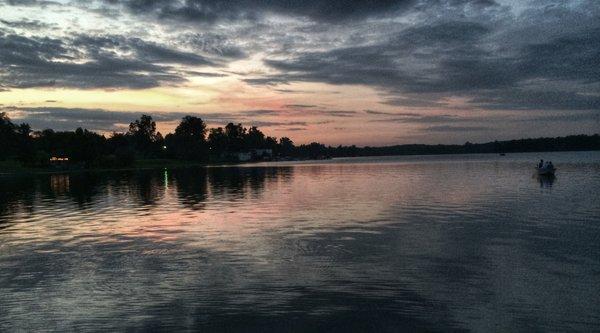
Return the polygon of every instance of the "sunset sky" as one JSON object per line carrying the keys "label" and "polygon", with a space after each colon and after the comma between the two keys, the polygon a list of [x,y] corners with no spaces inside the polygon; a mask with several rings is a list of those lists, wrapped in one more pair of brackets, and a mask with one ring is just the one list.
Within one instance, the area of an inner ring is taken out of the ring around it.
{"label": "sunset sky", "polygon": [[317,0],[295,1],[263,0],[134,0],[70,1],[0,0],[0,112],[7,112],[14,122],[28,122],[36,129],[74,130],[77,126],[101,132],[125,131],[129,123],[145,113],[154,117],[162,134],[172,131],[184,114],[201,116],[212,127],[232,121],[260,127],[267,135],[291,137],[297,144],[317,141],[327,144],[385,145],[408,143],[458,143],[600,132],[600,1],[418,0]]}

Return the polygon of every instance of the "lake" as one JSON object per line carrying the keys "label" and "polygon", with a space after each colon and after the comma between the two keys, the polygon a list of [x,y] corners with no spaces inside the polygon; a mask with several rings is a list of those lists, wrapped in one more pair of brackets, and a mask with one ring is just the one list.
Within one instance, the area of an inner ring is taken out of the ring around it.
{"label": "lake", "polygon": [[[230,167],[44,175],[24,177],[0,177],[0,331],[155,331],[159,330],[256,331],[358,331],[395,332],[403,330],[504,332],[513,331],[587,331],[600,330],[600,151],[490,155],[406,156],[267,163]],[[537,178],[533,168],[539,159],[552,160],[558,170],[555,179]]]}

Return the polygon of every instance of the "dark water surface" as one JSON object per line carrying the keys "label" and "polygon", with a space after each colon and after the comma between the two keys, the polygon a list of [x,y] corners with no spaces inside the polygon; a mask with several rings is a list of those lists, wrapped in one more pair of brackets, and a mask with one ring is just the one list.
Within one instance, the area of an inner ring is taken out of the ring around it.
{"label": "dark water surface", "polygon": [[[54,175],[20,178],[0,177],[0,332],[19,331],[227,330],[240,331],[398,331],[402,329],[492,331],[600,331],[600,152],[573,152],[569,153],[368,158],[346,159],[308,163],[274,163],[254,166],[88,174]],[[551,159],[558,168],[556,180],[536,178],[532,167],[539,158]]]}

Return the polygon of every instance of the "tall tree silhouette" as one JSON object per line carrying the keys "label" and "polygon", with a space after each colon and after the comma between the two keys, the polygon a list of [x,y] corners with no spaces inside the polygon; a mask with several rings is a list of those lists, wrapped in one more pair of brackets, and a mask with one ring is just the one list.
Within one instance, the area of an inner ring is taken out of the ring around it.
{"label": "tall tree silhouette", "polygon": [[225,128],[225,132],[227,139],[227,150],[231,152],[238,152],[244,150],[244,141],[247,129],[240,124],[228,123]]}
{"label": "tall tree silhouette", "polygon": [[245,148],[248,149],[252,149],[263,148],[265,145],[265,135],[256,127],[254,126],[249,129],[245,135],[244,142],[245,140]]}
{"label": "tall tree silhouette", "polygon": [[213,154],[219,154],[223,153],[227,149],[228,139],[222,127],[218,127],[216,128],[211,128],[209,132],[208,139],[209,148]]}
{"label": "tall tree silhouette", "polygon": [[174,134],[168,134],[165,139],[168,151],[173,155],[178,158],[190,160],[207,160],[208,156],[208,146],[206,140],[207,127],[205,123],[201,118],[190,116],[185,116],[175,130]]}
{"label": "tall tree silhouette", "polygon": [[160,150],[159,146],[162,137],[156,131],[156,125],[151,116],[146,115],[142,115],[140,119],[135,121],[130,124],[128,134],[131,138],[137,151],[146,156],[151,156]]}

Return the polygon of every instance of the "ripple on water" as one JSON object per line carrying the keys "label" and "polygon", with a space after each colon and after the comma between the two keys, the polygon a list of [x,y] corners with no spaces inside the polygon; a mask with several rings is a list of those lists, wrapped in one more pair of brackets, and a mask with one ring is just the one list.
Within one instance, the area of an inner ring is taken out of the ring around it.
{"label": "ripple on water", "polygon": [[559,153],[550,157],[560,165],[558,177],[549,185],[531,175],[531,162],[538,159],[536,153],[499,157],[487,155],[334,160],[310,164],[267,164],[257,167],[194,169],[69,176],[53,179],[43,176],[24,181],[0,179],[0,185],[15,196],[0,195],[0,331],[85,330],[180,330],[223,329],[263,331],[267,327],[276,330],[399,330],[493,330],[512,331],[533,329],[590,331],[600,328],[598,272],[600,253],[600,154]]}

